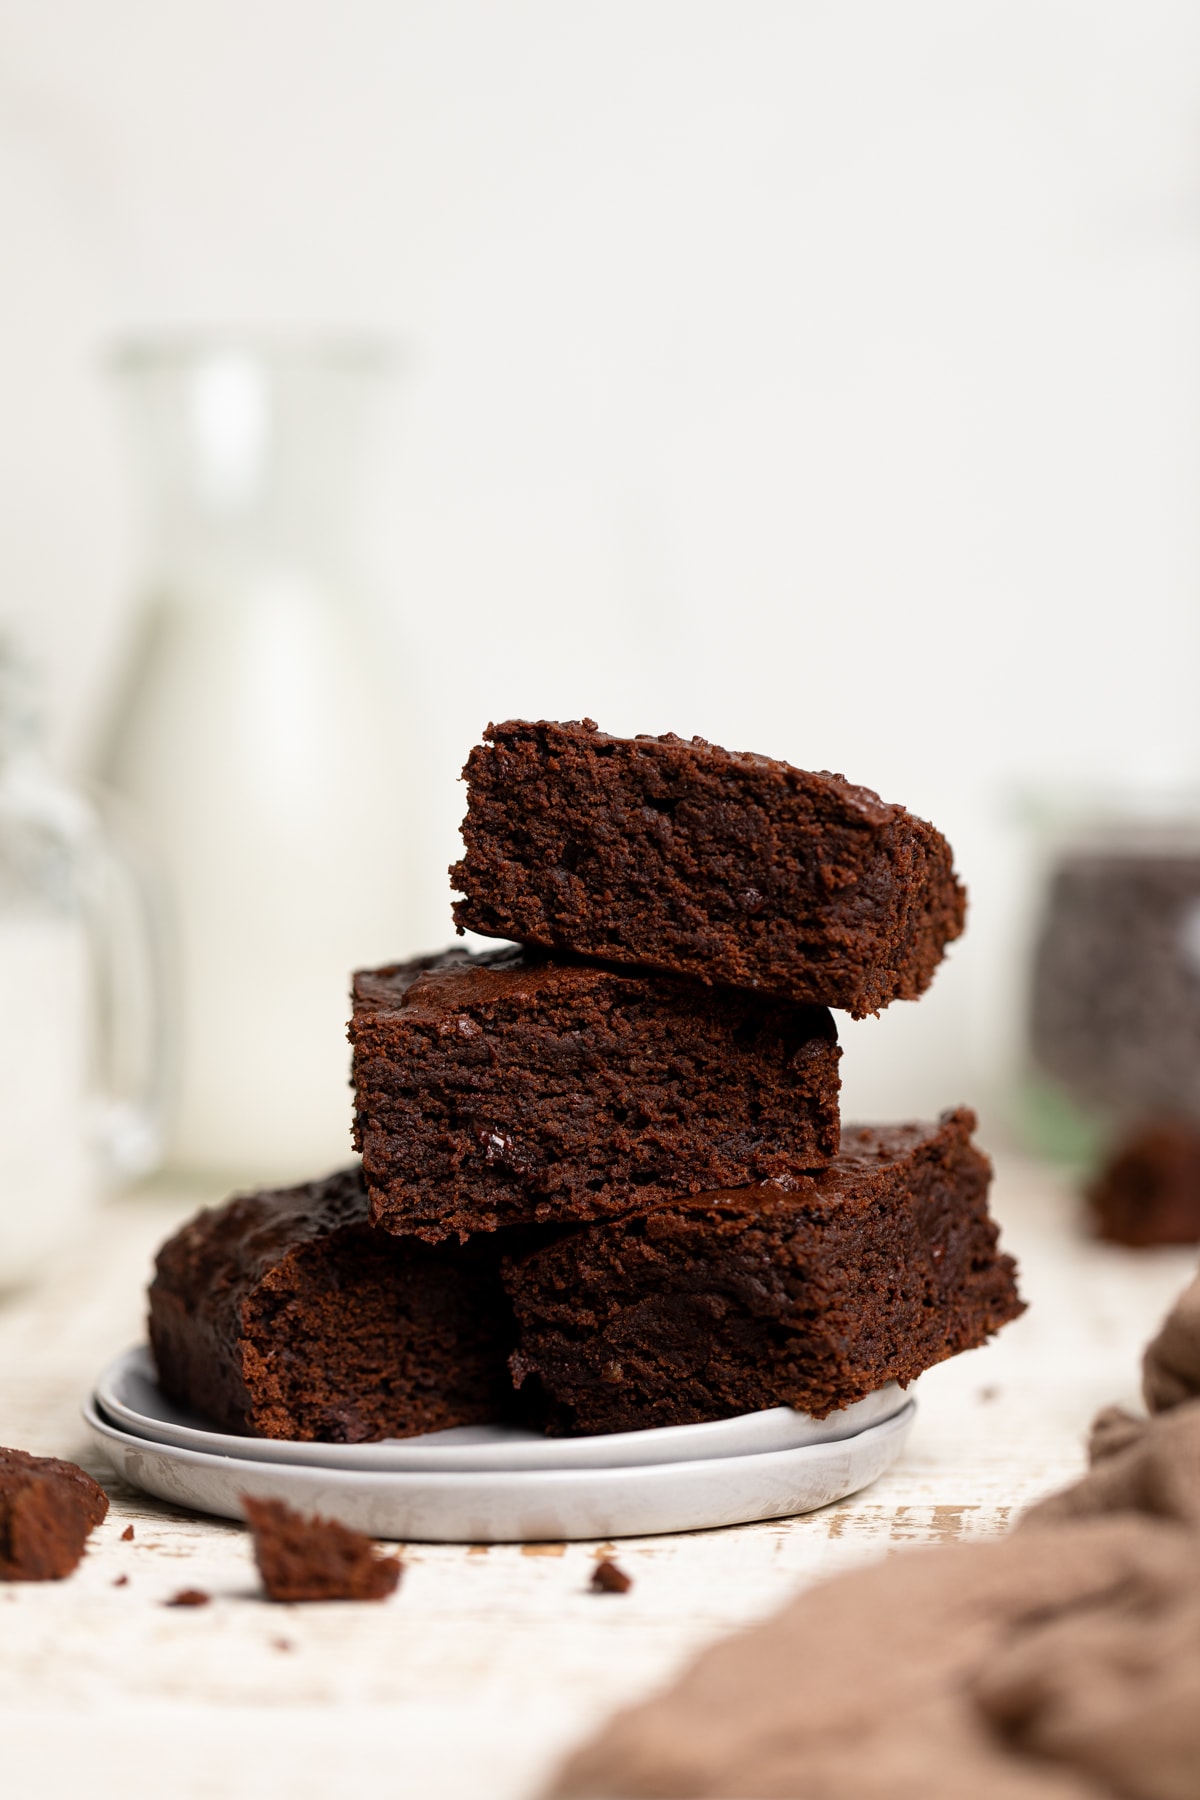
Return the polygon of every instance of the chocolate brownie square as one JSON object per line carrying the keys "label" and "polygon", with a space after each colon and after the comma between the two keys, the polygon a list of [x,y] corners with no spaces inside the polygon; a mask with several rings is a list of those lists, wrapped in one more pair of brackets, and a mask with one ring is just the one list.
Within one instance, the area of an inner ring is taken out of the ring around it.
{"label": "chocolate brownie square", "polygon": [[966,894],[954,875],[950,846],[932,826],[835,774],[802,772],[781,761],[722,749],[699,738],[608,736],[588,720],[570,723],[513,721],[489,728],[467,761],[468,810],[462,831],[467,853],[450,874],[462,897],[453,908],[458,929],[848,1010],[856,1018],[925,991],[949,941],[963,931]]}
{"label": "chocolate brownie square", "polygon": [[352,1443],[499,1420],[516,1409],[506,1359],[516,1336],[499,1275],[497,1242],[435,1249],[415,1239],[399,1240],[371,1230],[363,1174],[355,1167],[300,1187],[247,1194],[199,1214],[161,1249],[149,1295],[150,1338],[162,1386],[169,1395],[232,1431],[254,1436]]}
{"label": "chocolate brownie square", "polygon": [[538,1377],[555,1410],[550,1428],[563,1433],[597,1433],[684,1424],[785,1404],[820,1418],[890,1382],[908,1383],[933,1363],[977,1345],[1022,1311],[1011,1258],[997,1252],[997,1230],[987,1214],[990,1163],[970,1141],[975,1116],[961,1109],[935,1123],[849,1129],[830,1168],[792,1180],[677,1200],[617,1221],[584,1227],[542,1248],[507,1259],[505,1277],[521,1330],[513,1374]]}
{"label": "chocolate brownie square", "polygon": [[513,1225],[586,1220],[722,1186],[734,1186],[821,1165],[838,1150],[838,1045],[828,1011],[661,977],[508,949],[473,957],[458,950],[354,976],[352,1027],[357,1147],[362,1153],[375,1223],[397,1233],[415,1232],[432,1240]]}

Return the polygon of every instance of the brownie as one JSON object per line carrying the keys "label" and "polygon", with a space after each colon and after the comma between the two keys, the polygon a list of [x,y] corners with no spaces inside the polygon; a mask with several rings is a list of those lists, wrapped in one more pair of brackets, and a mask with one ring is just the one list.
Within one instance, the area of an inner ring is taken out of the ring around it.
{"label": "brownie", "polygon": [[947,842],[932,826],[833,773],[807,773],[759,755],[729,752],[700,738],[608,736],[588,720],[570,723],[513,721],[490,727],[467,761],[468,810],[462,831],[467,853],[450,874],[463,897],[453,908],[459,929],[840,1008],[860,1018],[898,999],[914,999],[926,989],[949,941],[964,929],[965,899]]}
{"label": "brownie", "polygon": [[1182,1119],[1162,1119],[1143,1122],[1120,1142],[1085,1194],[1098,1236],[1134,1248],[1162,1244],[1190,1244],[1200,1241],[1200,1126]]}
{"label": "brownie", "polygon": [[839,1156],[828,1169],[789,1182],[706,1194],[612,1222],[585,1227],[505,1263],[522,1339],[512,1365],[517,1380],[536,1375],[555,1406],[551,1429],[563,1433],[595,1433],[684,1424],[785,1404],[820,1418],[892,1381],[904,1384],[947,1356],[975,1346],[1022,1311],[1012,1259],[997,1252],[997,1230],[987,1214],[990,1163],[970,1141],[974,1114],[958,1109],[935,1123],[847,1129]]}
{"label": "brownie", "polygon": [[372,1539],[333,1520],[298,1513],[280,1501],[242,1496],[242,1506],[253,1535],[255,1559],[269,1600],[291,1602],[338,1600],[382,1600],[396,1589],[403,1569],[398,1558],[380,1555]]}
{"label": "brownie", "polygon": [[460,949],[354,976],[352,1025],[356,1136],[371,1194],[372,1221],[390,1231],[438,1238],[521,1224],[584,1220],[718,1187],[735,1186],[824,1164],[838,1150],[838,1049],[832,1017],[826,1010],[649,975],[509,948],[473,957]]}
{"label": "brownie", "polygon": [[106,1518],[109,1502],[101,1486],[74,1464],[54,1458],[37,1457],[16,1449],[0,1448],[0,1581],[34,1581],[60,1579],[71,1573],[80,1561],[89,1533]]}
{"label": "brownie", "polygon": [[150,1292],[150,1338],[162,1386],[168,1394],[232,1431],[265,1437],[347,1442],[399,1437],[498,1419],[514,1404],[505,1359],[515,1340],[511,1315],[500,1281],[496,1246],[488,1244],[434,1248],[415,1239],[399,1240],[371,1230],[363,1174],[354,1168],[302,1186],[243,1195],[188,1222],[160,1251]]}

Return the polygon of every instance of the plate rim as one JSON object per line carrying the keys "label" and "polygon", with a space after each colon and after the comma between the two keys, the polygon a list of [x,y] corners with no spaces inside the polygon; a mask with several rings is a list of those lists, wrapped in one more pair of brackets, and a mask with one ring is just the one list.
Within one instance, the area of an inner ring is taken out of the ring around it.
{"label": "plate rim", "polygon": [[715,1474],[731,1463],[753,1464],[758,1470],[783,1458],[820,1457],[845,1451],[847,1444],[876,1441],[909,1429],[917,1410],[916,1398],[909,1396],[898,1411],[846,1437],[772,1451],[746,1452],[727,1457],[586,1467],[470,1470],[376,1470],[327,1468],[321,1465],[260,1462],[182,1448],[137,1436],[106,1420],[93,1393],[80,1406],[85,1424],[102,1438],[122,1445],[125,1449],[201,1468],[213,1466],[261,1477],[279,1471],[302,1472],[338,1487],[366,1485],[370,1491],[428,1483],[450,1495],[478,1482],[517,1492],[520,1484],[534,1483],[562,1487],[599,1482],[602,1486],[618,1486],[635,1476],[651,1481],[685,1473],[699,1481],[708,1473]]}
{"label": "plate rim", "polygon": [[[840,1411],[845,1412],[890,1393],[889,1409],[864,1425],[850,1421],[809,1442],[722,1450],[719,1439],[747,1421],[774,1418],[782,1424],[790,1414],[818,1427],[828,1423],[786,1407],[766,1408],[722,1419],[552,1440],[532,1433],[505,1443],[437,1445],[438,1434],[353,1445],[254,1437],[186,1425],[168,1426],[117,1398],[110,1402],[115,1377],[138,1357],[150,1366],[138,1372],[156,1382],[150,1346],[144,1340],[114,1355],[103,1368],[88,1396],[105,1422],[143,1443],[268,1467],[301,1467],[353,1474],[544,1472],[554,1468],[577,1472],[612,1467],[627,1468],[722,1460],[747,1455],[766,1455],[846,1441],[900,1414],[912,1398],[915,1381],[905,1388],[892,1381]],[[368,1462],[343,1463],[329,1460],[329,1452],[350,1451],[359,1454],[385,1448],[398,1459],[396,1467],[374,1467]],[[570,1446],[602,1446],[612,1454],[596,1462],[571,1454]],[[540,1454],[525,1463],[520,1452],[527,1448]],[[482,1462],[472,1463],[471,1452],[487,1452]],[[430,1467],[418,1468],[415,1459],[429,1457]],[[501,1459],[515,1452],[515,1461],[506,1465]],[[636,1445],[641,1454],[622,1457]],[[704,1438],[717,1438],[711,1448]],[[674,1453],[654,1454],[671,1447]]]}

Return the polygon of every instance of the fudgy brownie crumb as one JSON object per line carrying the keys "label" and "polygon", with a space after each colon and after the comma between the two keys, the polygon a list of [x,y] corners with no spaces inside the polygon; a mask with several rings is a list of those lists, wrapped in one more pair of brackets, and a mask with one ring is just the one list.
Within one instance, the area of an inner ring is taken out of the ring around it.
{"label": "fudgy brownie crumb", "polygon": [[211,1596],[205,1591],[197,1588],[186,1588],[179,1591],[163,1604],[170,1607],[191,1608],[204,1606],[210,1603]]}
{"label": "fudgy brownie crumb", "polygon": [[633,1584],[632,1578],[614,1562],[605,1558],[597,1564],[593,1571],[590,1584],[593,1591],[609,1593],[624,1593],[630,1590]]}
{"label": "fudgy brownie crumb", "polygon": [[404,1567],[398,1558],[381,1555],[372,1539],[333,1520],[298,1513],[281,1502],[242,1496],[242,1503],[254,1540],[254,1553],[268,1598],[274,1601],[381,1600],[395,1591]]}
{"label": "fudgy brownie crumb", "polygon": [[132,1541],[135,1535],[133,1525],[131,1524],[126,1526],[121,1535],[121,1541]]}
{"label": "fudgy brownie crumb", "polygon": [[27,1581],[61,1579],[73,1571],[82,1556],[89,1533],[106,1518],[109,1502],[103,1488],[75,1464],[54,1458],[40,1458],[16,1449],[0,1448],[0,1580]]}
{"label": "fudgy brownie crumb", "polygon": [[497,937],[845,1009],[859,1017],[900,998],[915,998],[927,987],[949,941],[964,929],[965,899],[947,842],[930,824],[829,772],[806,773],[780,761],[675,736],[622,738],[600,732],[593,722],[514,721],[490,727],[467,761],[468,811],[462,829],[466,855],[450,873],[463,898],[453,908],[457,926]]}

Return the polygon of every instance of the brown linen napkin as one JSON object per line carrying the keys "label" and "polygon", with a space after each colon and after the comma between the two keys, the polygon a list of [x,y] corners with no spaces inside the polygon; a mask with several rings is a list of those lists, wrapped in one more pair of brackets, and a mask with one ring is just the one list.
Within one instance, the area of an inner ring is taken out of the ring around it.
{"label": "brown linen napkin", "polygon": [[[710,1649],[663,1696],[620,1714],[568,1762],[553,1791],[560,1796],[714,1796],[778,1800],[1100,1800],[1117,1791],[1144,1800],[1175,1800],[1186,1792],[1159,1779],[1154,1741],[1156,1720],[1176,1702],[1172,1658],[1124,1661],[1136,1626],[1138,1653],[1152,1649],[1160,1632],[1172,1643],[1200,1619],[1200,1542],[1180,1528],[1129,1518],[1091,1520],[987,1543],[910,1552],[807,1591],[771,1620]],[[1200,1769],[1200,1633],[1191,1656],[1193,1703],[1179,1722],[1194,1782]],[[1090,1683],[1098,1669],[1122,1704],[1117,1710],[1093,1700]],[[1107,1769],[1133,1762],[1138,1781],[1118,1789],[1106,1785]],[[1052,1654],[1063,1635],[1070,1655],[1066,1665]]]}
{"label": "brown linen napkin", "polygon": [[1147,1355],[1147,1398],[1171,1409],[1147,1421],[1110,1408],[1096,1420],[1090,1445],[1091,1471],[1079,1483],[1033,1508],[1009,1539],[910,1552],[807,1591],[767,1622],[714,1645],[666,1693],[619,1714],[567,1761],[552,1790],[555,1796],[674,1800],[1012,1800],[1196,1800],[1200,1793],[1200,1400],[1187,1397],[1200,1391],[1200,1286],[1198,1281],[1175,1308]]}
{"label": "brown linen napkin", "polygon": [[1199,1275],[1183,1293],[1172,1308],[1158,1334],[1147,1348],[1143,1361],[1143,1394],[1150,1412],[1159,1413],[1200,1395],[1200,1279]]}
{"label": "brown linen napkin", "polygon": [[[1074,1608],[1030,1626],[987,1661],[976,1684],[975,1699],[985,1717],[1016,1747],[1092,1776],[1101,1795],[1137,1796],[1137,1800],[1195,1800],[1200,1791],[1200,1587],[1193,1568],[1180,1566],[1177,1586],[1148,1572],[1100,1605]],[[1047,1549],[1079,1528],[1045,1533]],[[1163,1528],[1149,1527],[1153,1537],[1162,1539]]]}
{"label": "brown linen napkin", "polygon": [[1037,1504],[1025,1514],[1018,1528],[1049,1525],[1097,1515],[1130,1512],[1183,1525],[1200,1534],[1200,1402],[1198,1398],[1149,1420],[1140,1420],[1117,1408],[1106,1408],[1094,1421],[1089,1442],[1090,1472],[1077,1483]]}

